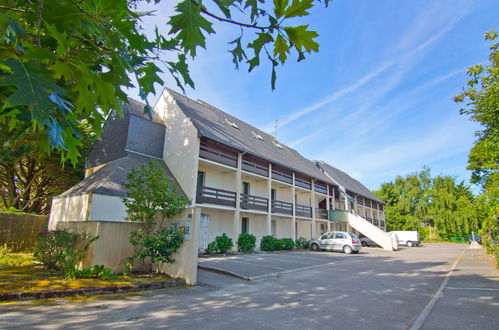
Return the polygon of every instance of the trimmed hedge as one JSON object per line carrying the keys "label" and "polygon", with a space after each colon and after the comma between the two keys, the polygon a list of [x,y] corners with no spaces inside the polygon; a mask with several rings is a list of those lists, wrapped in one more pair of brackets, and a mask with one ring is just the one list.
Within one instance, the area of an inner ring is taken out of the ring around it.
{"label": "trimmed hedge", "polygon": [[295,248],[295,244],[293,240],[289,238],[278,239],[272,236],[265,236],[261,239],[260,246],[260,250],[265,251],[289,250],[293,250]]}

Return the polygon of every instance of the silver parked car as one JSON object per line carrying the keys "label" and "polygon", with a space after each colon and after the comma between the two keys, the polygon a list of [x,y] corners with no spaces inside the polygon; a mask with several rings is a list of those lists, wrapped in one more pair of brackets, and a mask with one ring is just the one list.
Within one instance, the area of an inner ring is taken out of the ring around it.
{"label": "silver parked car", "polygon": [[360,239],[362,247],[379,247],[379,244],[378,244],[371,239],[367,237],[360,237]]}
{"label": "silver parked car", "polygon": [[334,232],[328,232],[322,235],[319,238],[310,240],[310,249],[315,251],[320,250],[324,250],[341,251],[348,254],[354,253],[358,253],[361,249],[361,243],[359,239],[354,233],[336,231]]}

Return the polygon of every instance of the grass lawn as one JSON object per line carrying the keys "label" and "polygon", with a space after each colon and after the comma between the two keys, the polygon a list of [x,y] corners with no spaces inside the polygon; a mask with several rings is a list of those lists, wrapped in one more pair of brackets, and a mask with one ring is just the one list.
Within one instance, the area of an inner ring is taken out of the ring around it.
{"label": "grass lawn", "polygon": [[92,279],[82,279],[68,280],[64,279],[64,274],[60,272],[49,271],[35,261],[31,254],[11,253],[0,255],[0,294],[16,292],[30,292],[46,290],[55,290],[97,287],[122,286],[132,286],[138,284],[169,281],[174,279],[166,275],[162,274],[132,274],[128,276],[119,275],[118,277],[112,280]]}

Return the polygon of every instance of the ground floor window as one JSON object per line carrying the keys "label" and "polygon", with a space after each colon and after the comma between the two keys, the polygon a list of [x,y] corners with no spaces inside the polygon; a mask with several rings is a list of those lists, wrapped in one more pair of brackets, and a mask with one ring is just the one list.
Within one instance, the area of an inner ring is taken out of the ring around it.
{"label": "ground floor window", "polygon": [[248,233],[249,225],[249,218],[245,217],[242,218],[241,227],[241,233]]}

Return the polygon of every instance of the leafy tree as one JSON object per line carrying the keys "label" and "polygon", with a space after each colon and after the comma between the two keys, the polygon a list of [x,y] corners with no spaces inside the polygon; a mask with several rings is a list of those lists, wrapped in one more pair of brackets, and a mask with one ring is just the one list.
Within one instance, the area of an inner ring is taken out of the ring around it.
{"label": "leafy tree", "polygon": [[466,102],[466,107],[461,110],[461,114],[469,115],[471,120],[478,123],[482,126],[481,130],[475,133],[477,139],[469,155],[467,168],[472,171],[472,175],[471,182],[481,184],[485,189],[490,186],[497,186],[499,183],[499,71],[499,43],[495,42],[498,34],[492,30],[485,33],[485,39],[493,43],[490,47],[491,52],[489,56],[490,65],[478,64],[468,68],[467,74],[470,78],[467,83],[467,87],[462,89],[464,91],[453,99],[457,102]]}
{"label": "leafy tree", "polygon": [[[198,47],[206,48],[206,36],[215,33],[213,22],[218,21],[237,27],[237,37],[228,44],[236,67],[245,62],[249,71],[260,65],[262,57],[271,63],[271,87],[275,88],[276,68],[287,61],[291,53],[295,53],[299,62],[304,59],[306,53],[317,52],[319,47],[315,40],[318,34],[307,26],[293,23],[295,18],[309,15],[309,9],[320,0],[215,0],[211,1],[191,0],[177,0],[174,14],[165,20],[167,30],[156,26],[152,37],[148,37],[142,24],[156,11],[140,12],[136,8],[145,3],[155,7],[161,16],[161,0],[38,0],[28,1],[4,0],[0,6],[0,120],[12,127],[24,123],[39,138],[39,152],[46,152],[53,148],[58,149],[63,160],[77,161],[81,133],[77,128],[77,122],[85,118],[98,135],[104,120],[112,108],[119,110],[121,102],[128,102],[123,89],[137,85],[142,98],[147,102],[147,95],[154,92],[154,84],[164,84],[158,74],[164,70],[173,76],[180,88],[195,85],[189,74],[187,58],[196,56]],[[323,0],[326,7],[330,0]]]}
{"label": "leafy tree", "polygon": [[122,199],[127,209],[128,220],[140,223],[140,228],[131,232],[130,237],[130,243],[135,246],[135,251],[128,263],[130,265],[134,259],[151,261],[145,265],[151,267],[151,262],[175,262],[171,255],[183,244],[184,236],[179,226],[172,225],[165,228],[163,221],[179,213],[186,204],[185,198],[177,194],[169,179],[165,174],[162,166],[155,162],[150,162],[137,167],[133,168],[127,177],[127,181],[124,185],[128,190],[127,198]]}
{"label": "leafy tree", "polygon": [[83,178],[84,157],[88,154],[95,138],[84,125],[80,124],[82,135],[82,145],[78,148],[79,152],[78,163],[74,166],[69,165],[62,167],[60,163],[60,155],[57,151],[47,155],[37,153],[36,144],[39,138],[28,129],[25,124],[19,124],[9,130],[6,124],[0,123],[0,137],[1,141],[0,156],[0,210],[15,209],[26,213],[48,214],[52,197],[61,193],[69,188]]}
{"label": "leafy tree", "polygon": [[463,182],[457,183],[454,177],[446,176],[431,177],[429,168],[425,168],[421,171],[404,177],[398,177],[392,182],[382,184],[382,188],[374,193],[386,202],[385,213],[387,230],[417,230],[426,235],[424,228],[430,226],[435,228],[437,234],[446,239],[467,236],[472,230],[477,231],[483,219],[479,212],[475,198],[468,187]]}
{"label": "leafy tree", "polygon": [[495,253],[497,262],[499,264],[499,158],[499,43],[495,42],[498,36],[497,32],[492,30],[485,33],[485,39],[491,42],[489,59],[490,65],[478,64],[468,68],[467,74],[470,78],[467,82],[467,87],[463,88],[463,92],[453,99],[457,102],[466,102],[466,107],[461,110],[461,114],[469,115],[471,120],[480,124],[483,128],[475,133],[477,139],[468,156],[468,169],[472,171],[471,182],[481,185],[483,194],[478,197],[479,215],[483,220],[481,232],[483,241],[490,253]]}

